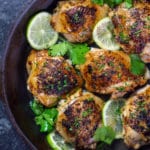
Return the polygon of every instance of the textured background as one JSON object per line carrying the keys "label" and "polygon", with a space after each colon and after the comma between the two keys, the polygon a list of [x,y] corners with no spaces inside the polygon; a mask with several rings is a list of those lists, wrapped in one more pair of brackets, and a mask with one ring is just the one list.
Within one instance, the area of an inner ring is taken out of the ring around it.
{"label": "textured background", "polygon": [[[2,64],[2,60],[4,52],[5,47],[7,43],[7,40],[10,34],[10,32],[16,20],[28,5],[30,5],[33,0],[0,0],[0,65]],[[23,140],[16,132],[14,128],[9,120],[8,115],[7,115],[4,103],[1,100],[3,99],[0,99],[0,150],[29,150],[29,147],[26,146]],[[1,71],[0,74],[2,73]]]}

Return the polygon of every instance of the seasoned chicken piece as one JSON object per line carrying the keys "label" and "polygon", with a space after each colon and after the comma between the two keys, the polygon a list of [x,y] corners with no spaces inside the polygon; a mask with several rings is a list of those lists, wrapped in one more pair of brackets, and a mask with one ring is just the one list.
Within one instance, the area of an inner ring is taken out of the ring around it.
{"label": "seasoned chicken piece", "polygon": [[103,7],[92,3],[91,0],[71,0],[67,1],[63,1],[59,2],[57,9],[56,7],[56,11],[53,15],[51,20],[51,24],[56,31],[62,33],[67,40],[71,42],[80,42],[80,43],[91,40],[92,36],[92,31],[94,26],[97,22],[108,14],[108,6],[103,6]]}
{"label": "seasoned chicken piece", "polygon": [[94,149],[96,148],[96,144],[93,140],[92,138],[97,127],[101,125],[101,113],[103,105],[103,101],[98,97],[89,92],[83,92],[80,90],[73,95],[71,95],[67,101],[60,104],[58,108],[59,112],[56,123],[56,128],[58,132],[62,135],[67,142],[75,143],[75,145],[76,149],[81,150],[86,149]]}
{"label": "seasoned chicken piece", "polygon": [[28,90],[33,94],[36,99],[46,106],[53,106],[57,101],[60,97],[64,97],[67,94],[74,91],[77,87],[81,87],[82,83],[82,79],[81,78],[76,72],[72,66],[65,60],[61,57],[51,57],[48,55],[48,51],[44,50],[40,51],[35,51],[33,50],[28,57],[27,64],[26,64],[29,75],[27,82]]}
{"label": "seasoned chicken piece", "polygon": [[140,86],[146,83],[146,79],[144,77],[140,76],[133,75],[130,71],[130,60],[129,56],[124,53],[120,51],[110,51],[99,49],[94,48],[89,52],[87,53],[86,58],[86,62],[82,65],[80,66],[81,76],[82,74],[84,81],[85,79],[85,86],[87,90],[101,94],[111,94],[111,98],[116,99],[119,97],[121,97],[127,93],[127,92],[132,91],[138,86]]}
{"label": "seasoned chicken piece", "polygon": [[115,27],[114,31],[116,36],[117,41],[119,42],[121,47],[123,50],[124,51],[128,53],[135,53],[139,54],[142,53],[146,45],[147,46],[148,46],[146,53],[144,51],[144,55],[148,57],[149,57],[149,58],[143,59],[146,62],[150,62],[150,57],[149,53],[150,53],[150,44],[147,43],[150,43],[150,2],[138,2],[138,1],[134,3],[134,7],[127,9],[123,4],[117,8],[112,12],[110,14],[111,17]]}
{"label": "seasoned chicken piece", "polygon": [[150,85],[147,85],[147,86],[143,88],[130,97],[126,103],[125,107],[124,105],[122,116],[123,120],[124,138],[124,142],[130,147],[137,149],[144,145],[150,144]]}

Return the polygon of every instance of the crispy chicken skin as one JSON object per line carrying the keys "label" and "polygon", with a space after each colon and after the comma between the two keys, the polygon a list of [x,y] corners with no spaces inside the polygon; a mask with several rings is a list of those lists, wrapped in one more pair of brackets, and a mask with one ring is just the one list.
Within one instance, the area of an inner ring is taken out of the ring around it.
{"label": "crispy chicken skin", "polygon": [[129,56],[124,53],[120,51],[110,51],[99,49],[94,48],[89,52],[87,53],[86,58],[86,62],[82,65],[80,66],[81,76],[82,74],[84,81],[85,79],[85,86],[87,90],[101,94],[111,94],[111,98],[116,99],[126,94],[127,92],[132,91],[138,86],[140,86],[146,83],[146,79],[144,77],[131,74],[130,69],[129,71],[130,65],[130,60]]}
{"label": "crispy chicken skin", "polygon": [[149,58],[143,59],[146,62],[150,62],[150,55],[149,56],[150,51],[150,2],[141,2],[135,1],[134,5],[135,6],[127,10],[123,4],[115,9],[110,14],[110,16],[113,22],[115,27],[114,32],[116,36],[116,40],[119,42],[121,47],[125,52],[130,53],[138,53],[138,54],[142,53],[146,45],[149,47],[147,50],[143,55],[146,56],[146,54]]}
{"label": "crispy chicken skin", "polygon": [[75,93],[75,94],[70,96],[67,101],[60,104],[58,108],[59,112],[58,118],[56,124],[56,128],[58,132],[62,135],[67,142],[74,142],[75,144],[76,149],[81,150],[86,149],[94,149],[96,148],[96,144],[93,140],[92,138],[97,127],[100,126],[101,122],[101,113],[103,105],[103,101],[98,97],[89,92],[84,92],[80,90]]}
{"label": "crispy chicken skin", "polygon": [[55,12],[52,17],[51,22],[51,24],[56,31],[62,33],[67,40],[71,42],[80,42],[80,43],[91,40],[92,36],[92,31],[94,26],[97,22],[108,14],[108,9],[110,9],[106,6],[100,7],[102,6],[97,5],[92,3],[91,0],[70,0],[68,1],[63,1],[59,2],[58,6],[55,11]]}
{"label": "crispy chicken skin", "polygon": [[27,82],[28,90],[33,94],[36,99],[46,106],[53,106],[57,101],[60,97],[64,97],[67,94],[74,91],[77,87],[81,87],[82,83],[82,79],[81,78],[76,72],[72,66],[65,59],[61,57],[51,57],[48,55],[48,51],[45,50],[39,51],[32,50],[27,60],[27,64],[26,64],[29,75]]}
{"label": "crispy chicken skin", "polygon": [[150,85],[147,85],[147,86],[143,88],[130,97],[126,103],[126,104],[123,109],[122,118],[123,118],[124,138],[125,143],[130,147],[137,149],[142,146],[145,145],[150,144]]}

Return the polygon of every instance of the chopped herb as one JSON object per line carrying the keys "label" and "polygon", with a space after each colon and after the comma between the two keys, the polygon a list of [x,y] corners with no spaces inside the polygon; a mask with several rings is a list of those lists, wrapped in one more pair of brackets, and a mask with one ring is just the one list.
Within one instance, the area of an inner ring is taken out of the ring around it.
{"label": "chopped herb", "polygon": [[93,101],[95,99],[92,97],[87,100],[89,101]]}
{"label": "chopped herb", "polygon": [[111,127],[107,126],[103,126],[99,128],[98,128],[95,133],[94,136],[94,140],[98,142],[99,141],[103,142],[110,145],[113,141],[115,138],[115,133],[113,129]]}
{"label": "chopped herb", "polygon": [[118,73],[118,78],[120,79],[122,74],[120,73]]}
{"label": "chopped herb", "polygon": [[116,87],[117,90],[121,92],[125,90],[125,87],[121,86],[122,87]]}
{"label": "chopped herb", "polygon": [[131,54],[130,57],[131,61],[131,65],[130,68],[131,72],[135,75],[143,75],[145,71],[145,65],[143,61],[142,63],[142,61],[138,55],[136,54]]}
{"label": "chopped herb", "polygon": [[86,109],[88,110],[83,111],[82,115],[83,117],[87,117],[88,115],[92,113],[92,109],[90,108]]}
{"label": "chopped herb", "polygon": [[137,31],[133,33],[137,36],[139,36],[142,31],[140,30]]}
{"label": "chopped herb", "polygon": [[150,20],[150,16],[147,16],[146,18],[149,22]]}
{"label": "chopped herb", "polygon": [[74,125],[77,129],[80,125],[80,119],[79,118],[75,118],[74,123]]}
{"label": "chopped herb", "polygon": [[114,67],[114,63],[111,61],[110,60],[109,65],[112,67]]}
{"label": "chopped herb", "polygon": [[99,70],[103,70],[105,66],[105,64],[100,64],[99,66]]}
{"label": "chopped herb", "polygon": [[127,35],[122,32],[119,33],[119,38],[121,42],[128,43],[130,39],[128,35]]}

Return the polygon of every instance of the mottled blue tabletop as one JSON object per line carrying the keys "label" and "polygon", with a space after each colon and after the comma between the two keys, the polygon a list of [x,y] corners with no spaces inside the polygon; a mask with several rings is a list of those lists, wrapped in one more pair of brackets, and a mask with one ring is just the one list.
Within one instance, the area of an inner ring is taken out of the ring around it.
{"label": "mottled blue tabletop", "polygon": [[[0,64],[2,64],[2,60],[4,52],[5,47],[7,43],[7,40],[10,34],[10,32],[16,20],[19,16],[26,8],[29,4],[30,5],[33,0],[0,0]],[[24,142],[24,141],[17,133],[15,129],[11,123],[8,116],[6,112],[6,109],[4,104],[2,101],[2,99],[0,99],[0,150],[28,150],[29,148]],[[2,73],[1,71],[0,73]]]}

